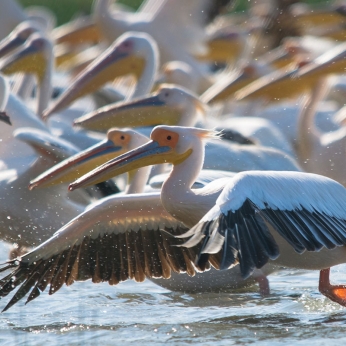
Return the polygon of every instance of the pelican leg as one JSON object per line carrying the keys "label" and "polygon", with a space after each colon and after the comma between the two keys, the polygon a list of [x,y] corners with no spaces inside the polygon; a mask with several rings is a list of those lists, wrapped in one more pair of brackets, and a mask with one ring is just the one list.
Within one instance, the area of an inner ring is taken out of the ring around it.
{"label": "pelican leg", "polygon": [[343,306],[346,306],[346,286],[344,285],[331,285],[329,280],[330,272],[330,268],[326,269],[324,269],[320,271],[319,287],[320,294],[321,293],[327,297],[331,300]]}
{"label": "pelican leg", "polygon": [[270,288],[269,281],[266,275],[260,270],[255,270],[253,274],[254,277],[258,283],[259,287],[259,291],[262,297],[264,297],[269,296],[270,292]]}

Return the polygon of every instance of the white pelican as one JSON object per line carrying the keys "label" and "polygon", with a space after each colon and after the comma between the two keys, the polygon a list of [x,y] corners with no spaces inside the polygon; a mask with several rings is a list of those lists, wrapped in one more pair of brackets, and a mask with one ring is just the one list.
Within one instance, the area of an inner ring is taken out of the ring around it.
{"label": "white pelican", "polygon": [[[346,306],[346,287],[341,285],[334,286],[329,283],[329,267],[345,262],[346,248],[346,189],[335,181],[326,177],[309,173],[293,172],[270,172],[258,171],[238,173],[235,177],[217,180],[201,189],[192,190],[191,186],[202,166],[204,150],[203,138],[213,136],[215,132],[193,128],[158,126],[152,132],[150,142],[101,166],[70,185],[70,190],[100,181],[107,177],[123,173],[156,162],[171,162],[173,166],[172,172],[162,187],[161,196],[162,203],[166,210],[175,217],[182,220],[189,226],[196,224],[184,237],[193,236],[184,245],[195,250],[195,246],[202,246],[197,263],[201,269],[211,255],[217,262],[217,268],[228,269],[238,263],[243,276],[248,277],[255,268],[261,268],[269,259],[282,266],[295,268],[321,270],[319,288],[320,292],[339,304]],[[13,262],[8,266],[19,266]],[[25,261],[21,266],[27,269]],[[18,268],[12,275],[18,275]]]}
{"label": "white pelican", "polygon": [[[49,39],[38,32],[34,32],[22,47],[18,47],[13,53],[8,55],[0,61],[0,69],[3,73],[10,74],[21,72],[35,76],[38,83],[37,90],[37,110],[38,114],[42,114],[43,110],[47,107],[51,99],[52,89],[52,80],[54,69],[53,46]],[[65,119],[74,115],[80,115],[85,109],[81,110],[77,107],[76,109],[69,110],[59,114],[60,118],[52,120],[48,123],[48,127],[36,117],[36,125],[25,123],[26,114],[31,111],[22,111],[21,117],[18,117],[15,124],[16,128],[28,126],[32,127],[43,128],[56,134],[60,137],[66,139],[81,148],[85,148],[100,141],[100,137],[95,134],[74,130],[70,125],[72,119]],[[16,32],[24,37],[35,28],[29,25],[21,26]],[[7,46],[12,46],[12,44],[16,44],[21,41],[15,38],[19,35],[15,34],[12,39],[7,41]],[[31,100],[26,99],[24,94],[25,103],[31,104]],[[32,91],[31,87],[26,93]],[[11,110],[7,113],[11,116]]]}
{"label": "white pelican", "polygon": [[11,52],[15,49],[24,44],[32,33],[40,31],[40,27],[35,23],[31,21],[25,21],[16,26],[12,32],[3,39],[0,43],[0,58]]}
{"label": "white pelican", "polygon": [[19,71],[22,72],[36,74],[39,87],[38,85],[38,99],[37,114],[41,115],[48,105],[52,92],[52,81],[51,83],[54,59],[52,55],[53,47],[51,42],[39,33],[33,33],[23,46],[1,60],[0,65],[0,70],[5,74],[12,74]]}
{"label": "white pelican", "polygon": [[44,118],[65,108],[79,97],[86,95],[96,90],[107,82],[113,80],[117,77],[129,74],[133,74],[137,77],[137,82],[133,96],[136,97],[147,93],[151,90],[158,67],[158,55],[156,43],[150,36],[144,33],[139,33],[129,32],[118,38],[104,53],[77,76],[69,87],[64,92],[44,113]]}
{"label": "white pelican", "polygon": [[[17,140],[23,141],[25,145],[30,145],[36,154],[18,158],[13,158],[14,164],[7,169],[0,169],[0,198],[1,202],[0,231],[1,239],[18,244],[19,248],[33,246],[50,237],[55,230],[72,218],[82,212],[90,202],[90,198],[84,190],[79,194],[74,196],[68,194],[63,186],[57,186],[50,190],[41,190],[29,191],[27,187],[30,180],[56,162],[76,153],[78,149],[65,141],[56,138],[45,132],[30,128],[17,129],[14,135]],[[16,147],[7,143],[4,149],[12,154],[16,151]]]}
{"label": "white pelican", "polygon": [[[252,151],[256,156],[267,155],[264,151],[271,147],[288,154],[293,157],[293,149],[282,133],[272,124],[268,120],[253,117],[243,118],[236,117],[232,118],[224,116],[220,121],[205,117],[208,108],[197,96],[185,89],[174,85],[162,85],[156,92],[144,97],[125,102],[117,103],[100,108],[75,120],[74,124],[90,130],[105,131],[113,126],[120,127],[129,127],[147,126],[159,124],[186,126],[194,126],[200,119],[208,125],[212,124],[217,127],[234,130],[258,144],[259,146],[240,147],[228,146],[224,143],[216,144],[212,141],[207,149],[206,168],[221,169],[227,169],[226,165],[213,168],[209,160],[214,155],[218,145],[222,146],[224,160],[229,156],[237,157],[236,162],[241,163],[244,159],[253,162],[257,160],[253,157],[245,158],[246,153],[251,156]],[[275,169],[273,165],[276,159],[282,163],[281,170],[291,170],[290,165],[285,165],[285,160],[280,160],[280,154],[276,152],[276,158],[266,159],[262,156],[260,166],[253,166],[249,165],[243,170],[254,169],[265,169],[265,165],[270,169]],[[233,167],[232,171],[239,171],[237,167]],[[267,152],[269,157],[271,152]],[[217,155],[218,160],[221,155]]]}
{"label": "white pelican", "polygon": [[341,43],[310,62],[303,61],[300,65],[292,68],[284,68],[273,73],[260,78],[236,92],[235,97],[238,100],[248,100],[262,98],[268,101],[276,102],[285,99],[295,97],[313,88],[313,87],[320,78],[332,73],[344,73],[345,69],[345,63],[346,43]]}
{"label": "white pelican", "polygon": [[[113,158],[137,147],[147,142],[148,138],[135,131],[128,129],[121,129],[113,128],[108,131],[106,139],[85,150],[77,153],[60,162],[30,181],[29,188],[31,190],[40,187],[44,187],[51,186],[63,183],[69,183],[93,169]],[[130,194],[143,192],[145,186],[149,176],[150,171],[148,168],[136,171],[130,172],[125,193]]]}
{"label": "white pelican", "polygon": [[228,1],[216,2],[209,0],[192,0],[188,2],[180,0],[148,1],[144,7],[143,5],[138,13],[130,13],[122,11],[109,11],[110,0],[96,0],[94,7],[94,18],[103,35],[108,42],[112,42],[122,34],[128,31],[139,31],[148,33],[154,38],[158,45],[160,52],[160,59],[161,63],[178,60],[183,61],[191,66],[195,75],[198,77],[200,91],[205,90],[211,85],[210,77],[207,72],[206,66],[199,63],[190,53],[203,53],[206,49],[205,45],[206,33],[204,27],[208,20],[218,14],[220,8],[226,7]]}
{"label": "white pelican", "polygon": [[[185,223],[192,225],[195,221],[191,219],[192,215],[184,216],[184,223],[178,220],[167,212],[162,205],[159,193],[113,196],[105,198],[88,207],[87,210],[60,229],[52,238],[31,252],[21,258],[21,267],[16,272],[16,283],[22,279],[28,273],[28,280],[6,309],[22,297],[35,285],[28,301],[35,298],[51,283],[50,294],[55,293],[65,282],[68,286],[76,280],[85,280],[92,277],[93,282],[108,281],[110,285],[129,279],[142,281],[146,278],[169,278],[172,272],[183,273],[193,276],[199,268],[192,265],[198,250],[188,250],[170,245],[181,244],[180,239],[174,239],[169,233],[179,235],[188,229]],[[173,281],[169,280],[156,280],[161,285],[168,288],[184,291],[197,291],[216,290],[239,287],[258,281],[263,293],[268,293],[268,282],[261,271],[256,272],[254,277],[246,281],[242,280],[237,269],[230,275],[212,269],[205,277],[200,274],[188,279],[184,275],[180,278],[175,276]],[[27,269],[34,266],[33,261],[37,262],[35,280],[30,279],[31,273],[21,271],[22,267],[28,265]],[[8,286],[5,279],[1,281],[2,287],[1,295],[5,295]],[[100,148],[95,148],[94,154],[100,153]],[[206,137],[208,132],[202,130]],[[274,268],[266,268],[270,272]],[[208,263],[203,269],[209,268]],[[212,257],[209,263],[213,263]],[[16,284],[11,289],[15,289]]]}
{"label": "white pelican", "polygon": [[[0,75],[0,98],[2,97],[1,107],[0,109],[8,115],[11,120],[13,127],[10,132],[7,127],[1,126],[0,129],[0,137],[1,141],[0,150],[0,158],[7,167],[12,168],[18,165],[19,160],[34,154],[33,148],[13,137],[12,132],[16,129],[22,127],[29,127],[47,131],[47,129],[43,122],[39,120],[35,114],[27,108],[22,101],[10,92],[8,82]],[[13,160],[17,160],[17,162],[13,162],[14,165],[8,163]],[[13,149],[10,151],[7,149],[9,148]],[[1,162],[0,166],[2,166]]]}

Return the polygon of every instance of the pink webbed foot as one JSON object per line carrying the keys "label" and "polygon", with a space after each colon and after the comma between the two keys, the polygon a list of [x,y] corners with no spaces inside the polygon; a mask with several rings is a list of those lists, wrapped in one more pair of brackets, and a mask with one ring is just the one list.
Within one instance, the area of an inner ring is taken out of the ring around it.
{"label": "pink webbed foot", "polygon": [[320,294],[321,293],[327,297],[331,300],[343,306],[346,306],[346,286],[344,285],[331,285],[329,280],[330,272],[330,268],[326,269],[324,269],[320,271],[319,287]]}

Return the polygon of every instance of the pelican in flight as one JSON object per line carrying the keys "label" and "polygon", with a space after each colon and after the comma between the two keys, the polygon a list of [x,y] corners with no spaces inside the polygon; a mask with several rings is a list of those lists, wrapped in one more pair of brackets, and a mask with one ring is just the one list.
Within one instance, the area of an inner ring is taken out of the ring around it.
{"label": "pelican in flight", "polygon": [[[119,157],[106,163],[70,185],[70,190],[100,181],[107,177],[112,176],[156,162],[169,162],[173,164],[172,172],[163,185],[161,193],[162,204],[169,213],[178,219],[189,218],[188,226],[195,224],[183,237],[191,237],[184,246],[191,249],[201,247],[196,265],[202,269],[210,257],[217,260],[217,269],[229,269],[239,263],[240,271],[245,278],[251,274],[255,268],[260,268],[270,260],[279,265],[301,269],[320,270],[319,290],[323,295],[340,304],[346,306],[346,287],[341,285],[331,285],[329,281],[330,267],[345,262],[346,248],[346,189],[335,181],[326,177],[309,173],[295,172],[258,171],[242,172],[231,178],[217,180],[198,190],[192,190],[191,186],[203,163],[204,149],[203,138],[215,135],[211,131],[193,128],[159,126],[153,129],[150,142]],[[13,271],[16,278],[19,271]],[[13,262],[8,265],[19,266]]]}
{"label": "pelican in flight", "polygon": [[[181,214],[179,204],[176,205],[176,215],[167,212],[161,201],[160,193],[139,194],[107,197],[89,206],[87,210],[62,227],[52,238],[24,256],[18,262],[10,262],[6,268],[19,265],[9,276],[1,281],[0,295],[4,296],[21,283],[24,283],[5,309],[9,308],[33,288],[27,301],[34,299],[50,284],[50,294],[54,293],[65,283],[69,285],[76,281],[90,279],[94,282],[107,281],[112,284],[131,279],[141,282],[146,278],[157,278],[159,284],[167,288],[200,291],[241,287],[255,281],[259,281],[261,289],[268,290],[267,281],[262,271],[257,271],[250,280],[242,280],[238,268],[229,275],[214,269],[205,274],[199,274],[187,280],[176,277],[174,281],[166,280],[174,273],[185,273],[192,276],[202,269],[192,264],[199,250],[173,246],[183,244],[181,240],[170,235],[180,235],[185,232],[201,218],[206,207],[203,203],[193,214]],[[202,137],[207,138],[213,135],[211,131],[199,130]],[[203,270],[208,269],[214,261],[211,255],[210,264],[204,264]],[[268,267],[265,271],[272,272],[273,268]],[[188,156],[182,155],[178,160]],[[197,164],[201,165],[202,157]],[[100,151],[96,149],[95,154]]]}

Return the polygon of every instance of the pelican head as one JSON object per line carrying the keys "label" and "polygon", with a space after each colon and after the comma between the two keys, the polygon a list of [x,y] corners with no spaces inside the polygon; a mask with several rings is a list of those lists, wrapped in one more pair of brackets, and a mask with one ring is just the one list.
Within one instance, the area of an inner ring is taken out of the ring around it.
{"label": "pelican head", "polygon": [[97,90],[108,82],[112,81],[116,78],[131,74],[138,79],[142,76],[143,71],[149,57],[157,56],[157,47],[155,42],[147,33],[128,32],[119,37],[102,55],[90,64],[76,77],[70,86],[56,101],[53,105],[45,110],[44,117],[48,117],[53,113],[65,108],[77,99],[93,92]]}
{"label": "pelican head", "polygon": [[176,165],[183,163],[192,153],[196,149],[201,147],[201,143],[204,138],[216,138],[216,132],[214,131],[189,127],[171,126],[165,126],[161,125],[154,128],[151,134],[151,140],[145,144],[122,155],[106,163],[85,175],[69,185],[69,190],[74,190],[80,187],[84,187],[104,181],[120,174],[124,173],[147,166],[156,164],[169,163]]}
{"label": "pelican head", "polygon": [[31,21],[26,21],[21,23],[4,39],[0,43],[0,58],[8,54],[20,46],[25,43],[29,36],[36,32],[39,32],[40,30],[39,26],[35,23]]}
{"label": "pelican head", "polygon": [[126,129],[120,130],[112,127],[107,134],[107,139],[81,152],[72,156],[49,169],[30,182],[29,187],[30,190],[38,187],[44,187],[72,181],[83,175],[102,164],[148,141],[148,138],[130,129]]}
{"label": "pelican head", "polygon": [[52,45],[50,41],[39,33],[33,33],[23,46],[18,48],[11,54],[2,59],[0,63],[0,69],[3,73],[8,75],[19,72],[31,73],[36,75],[39,81],[42,81],[45,75],[48,61],[51,56],[52,52]]}
{"label": "pelican head", "polygon": [[[184,88],[173,85],[163,84],[156,92],[152,93],[145,97],[126,102],[118,103],[108,106],[103,107],[92,113],[82,116],[74,121],[74,125],[80,126],[86,129],[100,131],[104,131],[112,126],[121,127],[128,127],[151,126],[159,124],[172,125],[180,124],[185,125],[195,124],[195,119],[182,119],[183,115],[189,113],[192,117],[196,117],[196,110],[200,111],[203,115],[205,112],[205,105],[200,101],[198,97]],[[192,112],[188,111],[192,108]]]}

